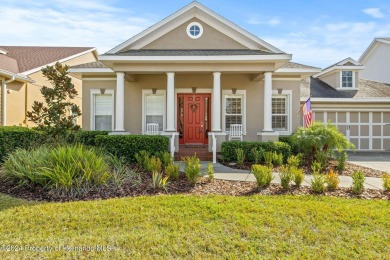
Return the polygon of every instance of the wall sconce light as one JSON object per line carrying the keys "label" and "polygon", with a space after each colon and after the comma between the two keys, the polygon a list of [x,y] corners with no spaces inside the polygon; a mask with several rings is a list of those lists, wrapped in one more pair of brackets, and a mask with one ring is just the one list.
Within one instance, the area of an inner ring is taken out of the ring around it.
{"label": "wall sconce light", "polygon": [[152,88],[152,92],[154,96],[157,92],[157,88]]}
{"label": "wall sconce light", "polygon": [[7,89],[7,94],[11,94],[12,92],[12,90],[11,89]]}
{"label": "wall sconce light", "polygon": [[192,89],[192,93],[195,94],[197,89],[198,88],[194,87]]}
{"label": "wall sconce light", "polygon": [[105,90],[107,89],[102,88],[101,87],[100,92],[102,95],[105,94]]}
{"label": "wall sconce light", "polygon": [[237,93],[237,88],[232,88],[232,93],[235,94]]}
{"label": "wall sconce light", "polygon": [[279,89],[281,88],[277,89],[278,93],[278,94],[282,94],[283,90],[284,89]]}

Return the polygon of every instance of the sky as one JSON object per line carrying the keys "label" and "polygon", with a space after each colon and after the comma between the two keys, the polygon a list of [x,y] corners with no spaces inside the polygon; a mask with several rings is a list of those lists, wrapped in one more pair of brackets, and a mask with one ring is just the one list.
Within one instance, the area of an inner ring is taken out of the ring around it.
{"label": "sky", "polygon": [[[293,54],[293,61],[323,68],[349,57],[357,60],[375,37],[390,37],[390,0],[276,0],[272,1],[254,0],[200,0],[199,2],[253,34],[287,53]],[[87,46],[96,47],[100,55],[188,4],[191,0],[129,0],[125,1],[115,0],[79,0],[75,1],[67,0],[35,0],[31,1],[23,0],[0,0],[0,45],[47,46]]]}

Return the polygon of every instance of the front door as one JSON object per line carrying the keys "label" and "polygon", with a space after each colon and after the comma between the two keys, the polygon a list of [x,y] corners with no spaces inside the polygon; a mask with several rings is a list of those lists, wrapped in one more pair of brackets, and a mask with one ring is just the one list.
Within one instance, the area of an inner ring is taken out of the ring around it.
{"label": "front door", "polygon": [[181,105],[179,107],[179,122],[181,125],[181,135],[182,143],[187,144],[207,144],[207,134],[209,127],[209,110],[210,94],[180,94],[179,97],[179,105],[181,101]]}

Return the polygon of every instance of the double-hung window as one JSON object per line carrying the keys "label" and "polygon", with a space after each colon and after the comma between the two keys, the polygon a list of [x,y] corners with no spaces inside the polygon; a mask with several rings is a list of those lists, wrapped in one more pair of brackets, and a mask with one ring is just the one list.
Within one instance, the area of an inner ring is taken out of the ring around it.
{"label": "double-hung window", "polygon": [[164,90],[157,90],[154,95],[153,92],[148,90],[144,90],[143,93],[143,132],[146,132],[147,124],[154,123],[158,124],[158,128],[159,132],[164,132],[165,116],[165,102],[166,96]]}
{"label": "double-hung window", "polygon": [[353,72],[351,71],[342,71],[341,74],[341,87],[344,88],[353,88],[354,86],[353,82],[354,82]]}
{"label": "double-hung window", "polygon": [[272,129],[281,133],[282,134],[290,134],[291,130],[291,99],[292,91],[290,90],[283,90],[283,94],[278,94],[275,90],[272,97]]}
{"label": "double-hung window", "polygon": [[224,90],[223,93],[224,100],[223,103],[223,130],[228,132],[232,124],[242,124],[243,133],[245,134],[246,124],[245,112],[246,106],[245,90],[237,90],[235,95],[232,91]]}
{"label": "double-hung window", "polygon": [[91,90],[91,101],[92,106],[91,113],[92,118],[91,123],[91,130],[98,130],[113,131],[114,104],[114,90],[105,90],[103,94],[100,90]]}

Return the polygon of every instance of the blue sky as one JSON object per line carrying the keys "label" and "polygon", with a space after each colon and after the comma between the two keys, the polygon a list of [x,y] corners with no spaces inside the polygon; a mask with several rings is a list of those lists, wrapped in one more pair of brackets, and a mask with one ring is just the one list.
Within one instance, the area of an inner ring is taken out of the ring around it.
{"label": "blue sky", "polygon": [[[286,52],[293,54],[293,61],[315,66],[324,67],[350,56],[356,60],[375,37],[390,37],[390,4],[388,0],[280,0],[276,1],[250,0],[233,1],[229,0],[200,0],[199,2],[257,36]],[[98,48],[99,53],[103,53],[164,18],[192,1],[174,0],[159,1],[155,0],[130,0],[126,1],[108,0],[84,1],[57,0],[45,1],[40,0],[28,1],[0,0],[1,11],[0,20],[0,44],[5,45],[83,46],[93,46]]]}

